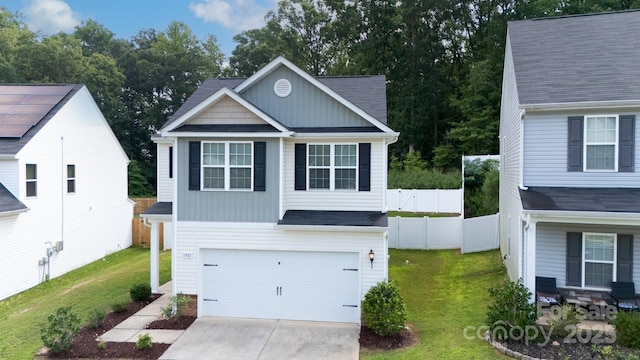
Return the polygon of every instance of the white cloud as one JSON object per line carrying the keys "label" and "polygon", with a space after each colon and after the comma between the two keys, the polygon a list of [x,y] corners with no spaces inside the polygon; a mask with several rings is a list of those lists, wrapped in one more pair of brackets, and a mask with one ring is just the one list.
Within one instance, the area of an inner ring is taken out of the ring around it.
{"label": "white cloud", "polygon": [[80,25],[81,22],[79,13],[73,11],[67,3],[62,0],[33,0],[28,3],[24,9],[24,14],[28,25],[30,29],[35,31],[40,30],[48,34],[56,33],[61,31],[66,32],[72,31],[76,26]]}
{"label": "white cloud", "polygon": [[258,3],[254,0],[202,0],[202,1],[190,3],[188,7],[197,17],[202,19],[206,22],[211,22],[218,23],[225,27],[233,30],[240,31],[262,27],[265,24],[264,17],[269,9]]}

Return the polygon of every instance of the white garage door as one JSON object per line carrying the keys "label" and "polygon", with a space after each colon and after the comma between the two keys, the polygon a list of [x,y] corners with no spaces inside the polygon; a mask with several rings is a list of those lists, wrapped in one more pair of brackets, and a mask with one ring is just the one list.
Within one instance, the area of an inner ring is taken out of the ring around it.
{"label": "white garage door", "polygon": [[254,251],[238,250],[202,250],[202,315],[207,316],[218,316],[347,322],[359,322],[360,310],[358,253],[325,252]]}

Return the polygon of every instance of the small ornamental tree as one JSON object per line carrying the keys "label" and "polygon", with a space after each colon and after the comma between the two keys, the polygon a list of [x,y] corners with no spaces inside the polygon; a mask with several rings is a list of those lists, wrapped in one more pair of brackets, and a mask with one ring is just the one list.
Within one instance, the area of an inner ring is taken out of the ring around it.
{"label": "small ornamental tree", "polygon": [[364,299],[363,312],[365,325],[369,328],[376,334],[380,336],[392,336],[397,334],[405,327],[406,315],[406,308],[401,296],[396,287],[388,282],[384,281],[378,283],[368,291]]}

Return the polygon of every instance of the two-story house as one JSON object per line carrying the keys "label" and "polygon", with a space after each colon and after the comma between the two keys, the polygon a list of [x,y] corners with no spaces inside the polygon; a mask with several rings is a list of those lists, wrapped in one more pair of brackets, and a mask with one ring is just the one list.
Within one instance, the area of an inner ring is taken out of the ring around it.
{"label": "two-story house", "polygon": [[152,288],[158,287],[157,266],[158,223],[163,223],[172,245],[172,275],[173,293],[198,294],[198,315],[350,322],[360,322],[360,302],[370,287],[387,278],[387,235],[386,190],[387,148],[399,135],[386,125],[386,85],[384,76],[313,77],[280,56],[247,79],[213,79],[205,81],[161,129],[155,140],[158,145],[158,203],[142,214],[152,226]]}
{"label": "two-story house", "polygon": [[0,84],[0,247],[0,300],[30,288],[50,278],[54,278],[131,245],[131,220],[133,216],[133,204],[128,197],[127,174],[128,158],[85,85]]}
{"label": "two-story house", "polygon": [[637,120],[640,110],[640,37],[633,35],[640,33],[640,11],[630,11],[587,15],[549,18],[510,22],[508,26],[502,94],[500,134],[501,152],[500,203],[500,245],[510,279],[522,278],[526,286],[533,292],[536,276],[556,278],[557,286],[575,291],[608,291],[612,281],[632,281],[640,284],[640,181],[638,141],[640,134]]}

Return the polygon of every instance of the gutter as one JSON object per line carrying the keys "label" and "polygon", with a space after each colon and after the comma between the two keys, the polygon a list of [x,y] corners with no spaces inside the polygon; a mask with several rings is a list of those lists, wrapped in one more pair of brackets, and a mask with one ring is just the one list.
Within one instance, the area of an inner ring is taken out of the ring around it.
{"label": "gutter", "polygon": [[293,231],[317,231],[340,232],[364,232],[377,233],[387,231],[389,227],[369,226],[344,226],[322,225],[284,225],[276,224],[275,227],[277,229]]}
{"label": "gutter", "polygon": [[16,216],[22,213],[26,212],[30,210],[29,208],[25,208],[27,209],[11,210],[13,211],[0,212],[0,218],[5,217]]}
{"label": "gutter", "polygon": [[615,100],[613,101],[580,102],[562,103],[543,103],[537,104],[521,105],[522,110],[537,111],[546,111],[569,110],[601,109],[624,108],[635,108],[640,107],[640,100]]}

